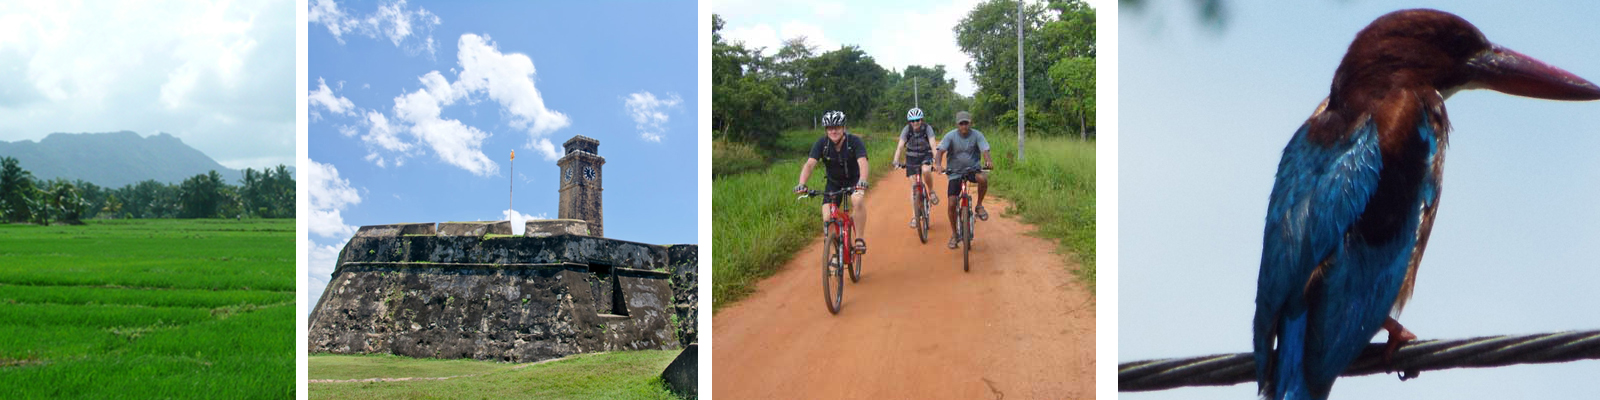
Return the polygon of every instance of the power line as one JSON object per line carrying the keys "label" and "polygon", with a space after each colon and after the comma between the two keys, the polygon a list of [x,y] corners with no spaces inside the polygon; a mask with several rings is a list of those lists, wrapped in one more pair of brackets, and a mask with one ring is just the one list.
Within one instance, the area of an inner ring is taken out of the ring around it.
{"label": "power line", "polygon": [[[1522,364],[1566,362],[1589,359],[1600,359],[1600,330],[1549,333],[1518,336],[1505,335],[1464,339],[1412,341],[1400,347],[1393,356],[1392,364],[1386,366],[1382,359],[1384,343],[1370,344],[1341,376],[1359,376],[1403,370],[1403,377],[1414,377],[1422,371],[1458,368],[1483,368]],[[1255,364],[1252,353],[1235,353],[1186,358],[1134,361],[1119,364],[1119,391],[1153,391],[1189,386],[1224,386],[1255,381]]]}

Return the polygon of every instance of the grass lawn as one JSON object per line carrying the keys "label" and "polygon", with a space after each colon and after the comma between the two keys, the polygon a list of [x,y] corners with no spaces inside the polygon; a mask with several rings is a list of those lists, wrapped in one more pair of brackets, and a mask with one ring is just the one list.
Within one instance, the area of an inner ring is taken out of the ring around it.
{"label": "grass lawn", "polygon": [[646,350],[578,355],[559,360],[527,364],[508,364],[489,361],[421,359],[386,355],[312,355],[309,359],[310,380],[337,380],[454,377],[449,379],[425,379],[398,381],[332,382],[310,383],[310,399],[493,399],[516,398],[605,399],[675,399],[658,376],[681,350]]}
{"label": "grass lawn", "polygon": [[294,220],[93,220],[82,226],[0,225],[0,398],[286,398],[294,395]]}
{"label": "grass lawn", "polygon": [[1039,228],[1034,235],[1056,241],[1062,254],[1069,254],[1078,265],[1073,272],[1092,292],[1095,288],[1096,190],[1096,156],[1095,143],[1063,137],[1028,137],[1026,144],[1027,150],[1025,162],[1016,162],[1016,137],[1014,130],[1009,133],[985,134],[991,145],[991,155],[997,164],[990,189],[992,193],[1011,201],[1015,206],[1008,212]]}

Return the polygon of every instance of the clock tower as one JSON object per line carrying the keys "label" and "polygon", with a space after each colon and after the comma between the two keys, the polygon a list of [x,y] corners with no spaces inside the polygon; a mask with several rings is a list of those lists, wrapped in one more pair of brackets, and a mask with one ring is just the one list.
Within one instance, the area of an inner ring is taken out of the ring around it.
{"label": "clock tower", "polygon": [[560,168],[559,204],[558,219],[577,219],[587,221],[592,236],[603,236],[602,200],[602,166],[605,162],[604,158],[597,155],[598,140],[578,134],[564,143],[564,155],[556,162]]}

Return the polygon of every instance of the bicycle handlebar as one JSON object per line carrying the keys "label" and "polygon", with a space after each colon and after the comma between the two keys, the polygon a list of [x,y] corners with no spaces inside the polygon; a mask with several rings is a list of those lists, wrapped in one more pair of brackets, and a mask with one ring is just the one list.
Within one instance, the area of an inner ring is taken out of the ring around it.
{"label": "bicycle handlebar", "polygon": [[981,171],[986,172],[992,171],[993,168],[968,168],[961,170],[957,170],[945,169],[942,173],[946,175],[964,174]]}
{"label": "bicycle handlebar", "polygon": [[851,186],[832,192],[825,192],[813,189],[809,189],[802,193],[797,199],[802,199],[824,195],[848,195],[855,191],[855,187]]}

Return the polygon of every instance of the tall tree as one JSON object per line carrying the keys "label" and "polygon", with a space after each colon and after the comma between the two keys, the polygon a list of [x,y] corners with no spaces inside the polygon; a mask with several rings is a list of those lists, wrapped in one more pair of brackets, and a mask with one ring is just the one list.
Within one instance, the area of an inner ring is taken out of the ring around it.
{"label": "tall tree", "polygon": [[82,197],[74,184],[62,178],[57,178],[44,185],[48,188],[45,199],[46,207],[43,214],[47,214],[49,219],[72,224],[81,224],[81,219],[88,206],[87,202]]}
{"label": "tall tree", "polygon": [[805,111],[816,113],[827,110],[839,110],[845,112],[847,124],[862,125],[870,111],[874,109],[874,102],[886,87],[889,73],[875,62],[873,58],[858,47],[851,45],[818,56],[808,62],[805,69],[807,77],[806,91],[812,96],[811,109]]}
{"label": "tall tree", "polygon": [[16,159],[11,157],[2,157],[0,161],[0,211],[3,215],[5,220],[11,222],[27,222],[35,219],[32,211],[36,190],[31,173],[21,167]]}
{"label": "tall tree", "polygon": [[[1029,49],[1022,68],[1027,86],[1028,122],[1029,130],[1050,133],[1064,133],[1069,125],[1094,124],[1088,119],[1069,118],[1063,105],[1077,101],[1058,102],[1064,95],[1061,84],[1052,84],[1050,68],[1065,58],[1094,58],[1094,11],[1080,0],[1056,0],[1045,4],[1024,4],[1023,11],[1024,46]],[[976,6],[955,28],[958,46],[973,59],[966,65],[978,87],[973,110],[978,117],[988,116],[998,121],[1015,122],[1017,70],[1016,11],[1018,7],[1016,0],[990,0]]]}
{"label": "tall tree", "polygon": [[201,174],[188,178],[181,184],[179,192],[179,218],[210,218],[217,217],[225,199],[221,177],[216,171],[213,170],[206,174]]}
{"label": "tall tree", "polygon": [[725,23],[719,15],[713,15],[713,129],[717,138],[759,143],[770,143],[775,140],[777,131],[782,124],[784,92],[779,79],[770,69],[770,62],[761,56],[761,49],[746,49],[742,43],[729,43],[719,34]]}

